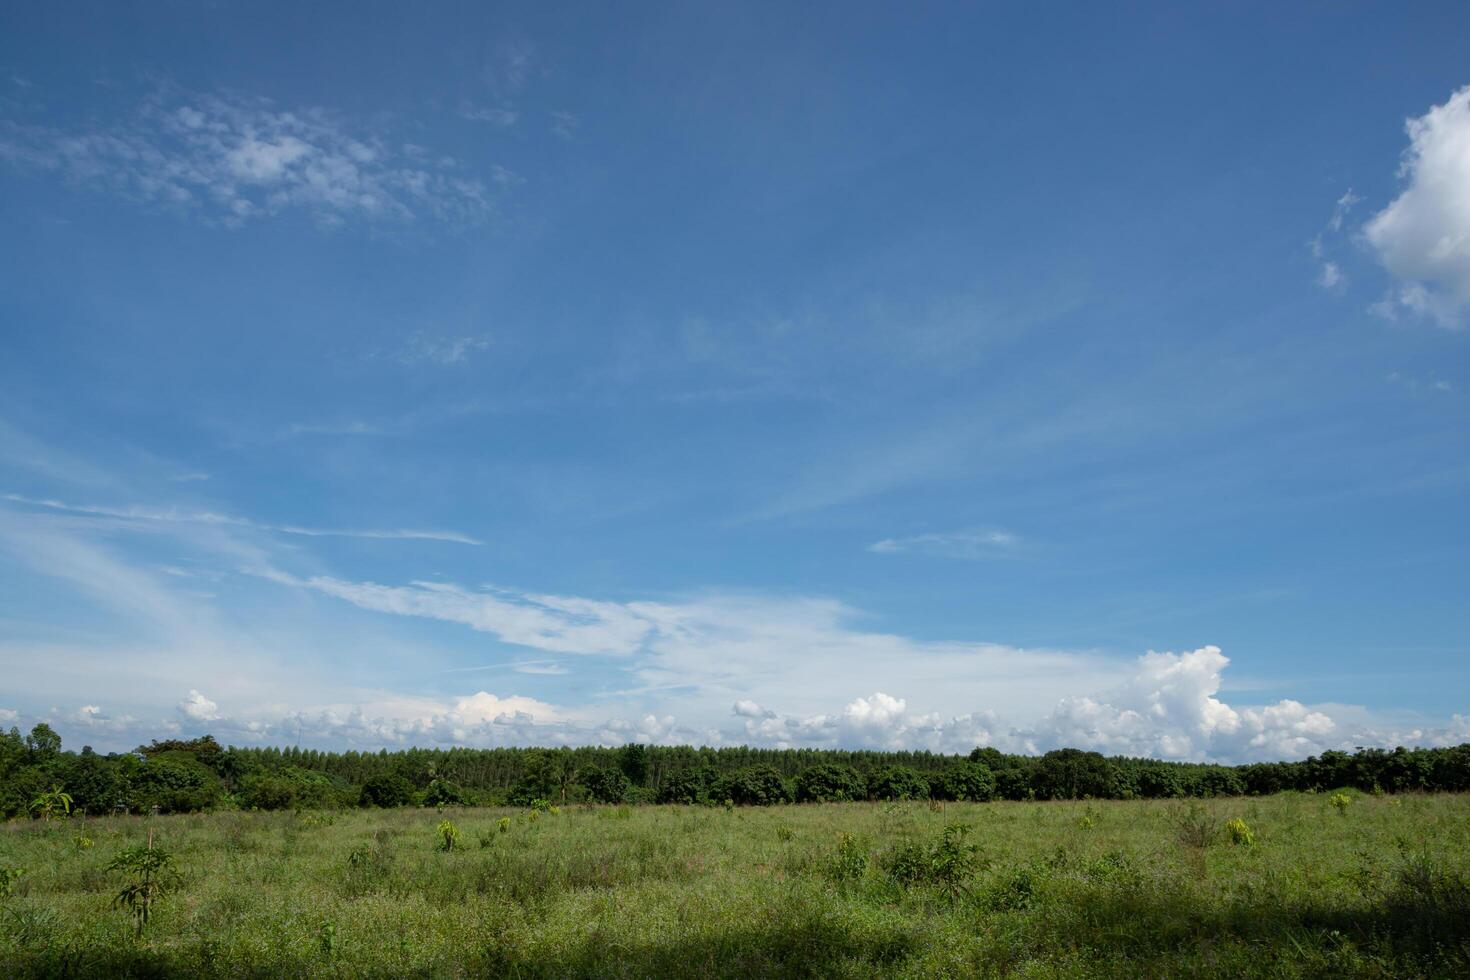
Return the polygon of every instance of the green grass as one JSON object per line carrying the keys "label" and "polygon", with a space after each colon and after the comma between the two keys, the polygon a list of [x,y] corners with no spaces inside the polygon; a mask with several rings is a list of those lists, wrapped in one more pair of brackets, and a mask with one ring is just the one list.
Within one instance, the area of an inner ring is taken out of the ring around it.
{"label": "green grass", "polygon": [[[1123,975],[1470,976],[1470,796],[1353,797],[1349,806],[1333,807],[1328,794],[1216,800],[1189,819],[1188,804],[1162,802],[869,804],[758,808],[568,808],[551,815],[487,809],[358,811],[336,814],[241,813],[11,823],[0,827],[0,867],[24,868],[0,907],[0,972],[8,976],[874,976],[1118,976]],[[178,890],[159,901],[141,939],[112,899],[125,882],[106,866],[125,848],[146,842],[150,828],[182,876]],[[1255,844],[1233,845],[1223,825],[1234,817],[1246,821]],[[947,825],[971,827],[954,841],[975,851],[937,850]],[[445,852],[438,826],[447,815],[461,832],[457,847]]]}

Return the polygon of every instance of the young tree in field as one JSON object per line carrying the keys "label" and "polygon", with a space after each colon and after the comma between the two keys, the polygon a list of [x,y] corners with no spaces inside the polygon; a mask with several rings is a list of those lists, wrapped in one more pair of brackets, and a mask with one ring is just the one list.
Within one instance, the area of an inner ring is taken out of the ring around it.
{"label": "young tree in field", "polygon": [[32,802],[30,808],[36,815],[48,821],[56,817],[67,817],[71,813],[73,798],[59,786],[54,785],[52,789],[37,796]]}

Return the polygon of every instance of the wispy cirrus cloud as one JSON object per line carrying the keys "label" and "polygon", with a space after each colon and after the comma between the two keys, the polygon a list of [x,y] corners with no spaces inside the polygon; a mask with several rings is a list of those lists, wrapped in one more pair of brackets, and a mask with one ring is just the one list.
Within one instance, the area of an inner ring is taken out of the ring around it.
{"label": "wispy cirrus cloud", "polygon": [[54,173],[75,184],[111,191],[138,201],[175,208],[230,226],[292,210],[306,211],[322,227],[336,226],[351,220],[410,222],[429,220],[454,223],[478,222],[495,213],[498,196],[516,177],[498,166],[484,180],[453,158],[394,140],[383,127],[352,124],[320,107],[285,108],[265,99],[237,95],[187,93],[167,86],[114,121],[67,129],[0,119],[0,159],[23,169]]}
{"label": "wispy cirrus cloud", "polygon": [[911,553],[950,558],[973,559],[1000,557],[1012,554],[1020,543],[1020,537],[1007,531],[990,529],[937,533],[926,533],[910,536],[882,539],[868,546],[867,551],[878,554]]}
{"label": "wispy cirrus cloud", "polygon": [[174,508],[128,507],[113,507],[72,504],[57,500],[31,498],[16,494],[4,494],[0,498],[21,505],[79,515],[124,521],[206,525],[247,529],[310,537],[344,537],[369,539],[442,541],[470,545],[482,545],[482,541],[456,531],[402,529],[337,529],[257,522],[246,518],[206,511],[187,511]]}
{"label": "wispy cirrus cloud", "polygon": [[434,334],[424,331],[415,331],[401,345],[375,350],[368,355],[371,359],[389,360],[408,365],[428,364],[446,366],[466,363],[473,353],[488,349],[493,344],[489,336],[473,334],[464,335]]}

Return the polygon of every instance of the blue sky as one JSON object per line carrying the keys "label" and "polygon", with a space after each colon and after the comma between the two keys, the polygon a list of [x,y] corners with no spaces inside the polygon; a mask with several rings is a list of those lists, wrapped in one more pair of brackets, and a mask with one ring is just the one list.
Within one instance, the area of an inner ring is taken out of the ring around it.
{"label": "blue sky", "polygon": [[1062,6],[650,5],[646,7],[224,3],[11,5],[0,28],[0,722],[50,721],[71,742],[120,749],[168,732],[328,746],[669,742],[1041,750],[1062,744],[1179,758],[1278,758],[1367,743],[1470,741],[1466,581],[1470,371],[1470,12],[1461,5]]}

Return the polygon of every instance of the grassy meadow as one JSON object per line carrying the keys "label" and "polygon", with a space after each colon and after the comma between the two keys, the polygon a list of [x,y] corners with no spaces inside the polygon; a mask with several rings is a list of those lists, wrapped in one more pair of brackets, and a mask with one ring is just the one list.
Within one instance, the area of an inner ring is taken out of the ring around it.
{"label": "grassy meadow", "polygon": [[[555,812],[460,808],[291,813],[240,812],[11,822],[0,827],[0,869],[22,869],[0,881],[0,973],[11,977],[56,976],[985,976],[1465,976],[1470,975],[1470,795],[1289,794],[1203,801],[868,803],[764,807],[571,807]],[[107,869],[122,851],[150,837],[176,870],[141,934],[116,896],[138,873]]]}

